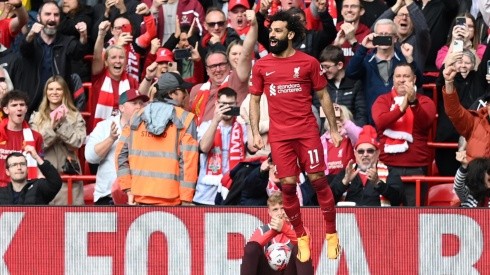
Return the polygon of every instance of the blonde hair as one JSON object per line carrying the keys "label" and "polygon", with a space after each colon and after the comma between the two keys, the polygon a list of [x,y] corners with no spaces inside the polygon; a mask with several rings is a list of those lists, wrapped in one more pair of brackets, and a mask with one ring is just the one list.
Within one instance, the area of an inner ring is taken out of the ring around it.
{"label": "blonde hair", "polygon": [[59,75],[54,75],[47,80],[45,86],[44,85],[43,97],[38,109],[38,111],[34,119],[34,124],[40,126],[51,122],[50,113],[52,111],[49,107],[49,102],[47,96],[47,91],[48,87],[51,83],[56,82],[61,86],[63,90],[63,94],[62,103],[66,106],[68,111],[67,116],[75,118],[78,111],[73,102],[71,93],[67,84],[63,77]]}
{"label": "blonde hair", "polygon": [[108,46],[103,53],[103,58],[106,62],[107,61],[109,54],[110,51],[114,49],[119,50],[121,50],[124,54],[127,59],[126,53],[126,49],[121,46],[113,44],[113,45]]}
{"label": "blonde hair", "polygon": [[[341,113],[342,118],[341,116],[342,121],[351,120],[352,122],[353,118],[353,115],[351,111],[344,105],[337,105],[340,107]],[[327,119],[326,119],[324,123],[324,128],[328,131],[330,128],[330,126]]]}
{"label": "blonde hair", "polygon": [[279,191],[272,193],[269,197],[267,201],[267,206],[269,207],[273,206],[277,204],[283,204],[282,193]]}

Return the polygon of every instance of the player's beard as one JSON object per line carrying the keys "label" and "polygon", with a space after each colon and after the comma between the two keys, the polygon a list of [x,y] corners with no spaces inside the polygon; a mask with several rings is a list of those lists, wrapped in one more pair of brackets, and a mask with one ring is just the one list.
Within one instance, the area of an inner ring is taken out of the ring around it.
{"label": "player's beard", "polygon": [[269,51],[270,49],[270,52],[277,55],[280,54],[285,51],[288,47],[288,40],[287,38],[285,39],[277,39],[277,44],[274,46],[270,46]]}

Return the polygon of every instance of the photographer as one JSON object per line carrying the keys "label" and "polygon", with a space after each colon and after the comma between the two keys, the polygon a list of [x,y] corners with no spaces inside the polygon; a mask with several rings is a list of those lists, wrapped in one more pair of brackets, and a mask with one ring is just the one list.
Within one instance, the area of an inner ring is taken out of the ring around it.
{"label": "photographer", "polygon": [[[350,78],[357,80],[362,80],[363,86],[362,90],[366,93],[366,107],[368,114],[368,120],[369,124],[373,125],[371,114],[372,105],[379,95],[385,94],[389,92],[393,86],[393,74],[395,66],[400,63],[406,62],[416,67],[413,60],[413,47],[408,44],[402,44],[399,48],[394,46],[398,39],[397,34],[397,27],[393,21],[389,19],[379,19],[374,26],[374,32],[365,37],[347,66],[345,75]],[[416,83],[417,87],[421,87],[423,77],[421,72],[417,68],[416,73]]]}
{"label": "photographer", "polygon": [[201,123],[197,130],[198,134],[200,157],[200,169],[194,200],[196,204],[214,205],[219,184],[224,174],[235,167],[240,161],[244,160],[246,147],[247,133],[245,125],[238,122],[235,117],[239,115],[239,108],[237,105],[237,94],[233,89],[226,87],[218,91],[214,114],[212,119]]}

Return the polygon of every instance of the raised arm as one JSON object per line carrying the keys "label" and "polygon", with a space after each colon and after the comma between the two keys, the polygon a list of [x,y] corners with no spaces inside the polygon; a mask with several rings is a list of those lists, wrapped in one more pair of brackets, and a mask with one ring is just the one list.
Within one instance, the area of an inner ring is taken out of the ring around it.
{"label": "raised arm", "polygon": [[7,3],[13,7],[13,12],[16,16],[10,21],[9,28],[10,33],[15,34],[19,33],[21,31],[22,27],[26,25],[28,21],[28,15],[26,10],[23,6],[21,0],[11,0]]}
{"label": "raised arm", "polygon": [[104,68],[103,50],[104,48],[104,38],[106,34],[110,28],[111,25],[109,21],[104,21],[99,24],[99,29],[96,41],[94,46],[94,50],[92,64],[92,75],[96,75],[100,73]]}
{"label": "raised arm", "polygon": [[258,35],[258,26],[255,14],[253,10],[247,10],[245,13],[246,18],[250,23],[250,27],[248,32],[245,38],[241,55],[239,57],[237,66],[236,71],[239,79],[243,82],[248,80],[250,75],[252,64],[252,60],[254,52],[254,47],[257,41]]}

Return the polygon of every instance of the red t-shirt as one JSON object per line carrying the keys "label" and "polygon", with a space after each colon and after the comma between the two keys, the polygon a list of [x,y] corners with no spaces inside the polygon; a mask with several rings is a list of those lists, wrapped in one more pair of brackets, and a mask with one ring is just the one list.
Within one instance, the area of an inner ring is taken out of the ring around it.
{"label": "red t-shirt", "polygon": [[[23,132],[22,130],[18,131],[12,131],[5,129],[6,133],[8,137],[8,140],[0,142],[0,187],[6,186],[10,179],[6,174],[5,168],[6,166],[5,160],[10,153],[17,152],[22,152],[25,145],[24,141]],[[42,156],[42,152],[43,140],[41,135],[37,131],[32,130],[36,150],[39,155]]]}
{"label": "red t-shirt", "polygon": [[256,95],[261,95],[263,92],[267,96],[270,120],[269,141],[271,142],[292,139],[310,137],[319,137],[319,132],[317,123],[312,111],[312,91],[318,91],[326,87],[327,83],[325,78],[322,74],[319,62],[311,56],[300,51],[296,51],[292,56],[285,58],[278,58],[270,54],[258,60],[253,67],[252,73],[250,93]]}
{"label": "red t-shirt", "polygon": [[6,48],[10,48],[12,42],[17,34],[18,33],[11,33],[10,30],[10,23],[12,19],[13,18],[8,18],[0,20],[0,43],[6,47]]}

